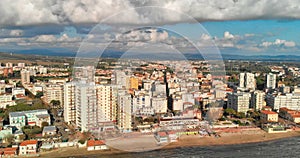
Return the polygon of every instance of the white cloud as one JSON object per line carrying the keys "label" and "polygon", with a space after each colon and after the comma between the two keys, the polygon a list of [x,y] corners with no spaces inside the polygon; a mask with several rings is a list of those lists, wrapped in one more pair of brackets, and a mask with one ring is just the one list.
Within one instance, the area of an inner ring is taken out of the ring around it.
{"label": "white cloud", "polygon": [[225,33],[224,31],[224,38],[227,39],[233,39],[234,37],[234,35],[229,33],[227,30]]}
{"label": "white cloud", "polygon": [[[16,26],[31,25],[54,24],[67,24],[90,23],[98,23],[102,20],[121,11],[127,10],[127,12],[119,15],[111,22],[130,24],[150,24],[173,23],[184,22],[190,20],[185,16],[181,16],[167,10],[174,10],[177,12],[189,15],[200,21],[215,20],[238,20],[261,19],[283,19],[287,18],[292,19],[300,19],[300,9],[298,0],[271,0],[273,1],[267,0],[210,0],[211,1],[203,0],[170,0],[166,1],[150,0],[139,1],[123,0],[74,0],[70,1],[54,0],[43,0],[39,1],[27,0],[19,0],[15,1],[7,0],[0,0],[0,26]],[[168,9],[159,10],[156,8],[144,8],[136,10],[134,8],[144,6],[156,6]]]}
{"label": "white cloud", "polygon": [[278,39],[277,38],[274,42],[270,42],[266,41],[261,44],[261,46],[265,47],[276,46],[292,47],[294,47],[296,46],[296,43],[293,41],[289,41]]}

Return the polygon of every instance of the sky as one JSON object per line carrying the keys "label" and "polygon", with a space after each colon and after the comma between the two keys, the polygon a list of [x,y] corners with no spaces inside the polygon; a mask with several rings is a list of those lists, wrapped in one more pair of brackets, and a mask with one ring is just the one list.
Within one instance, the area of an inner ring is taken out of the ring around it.
{"label": "sky", "polygon": [[[140,51],[149,51],[153,45],[162,44],[166,51],[176,49],[182,52],[193,52],[195,46],[205,51],[212,47],[219,50],[221,54],[252,55],[300,55],[300,0],[221,0],[167,0],[163,1],[155,0],[76,0],[69,1],[59,0],[43,0],[39,1],[27,0],[18,0],[14,1],[0,0],[0,51],[9,52],[44,54],[51,53],[55,55],[72,55],[83,50],[87,52],[99,49],[126,50],[134,48]],[[152,50],[162,51],[161,45]]]}

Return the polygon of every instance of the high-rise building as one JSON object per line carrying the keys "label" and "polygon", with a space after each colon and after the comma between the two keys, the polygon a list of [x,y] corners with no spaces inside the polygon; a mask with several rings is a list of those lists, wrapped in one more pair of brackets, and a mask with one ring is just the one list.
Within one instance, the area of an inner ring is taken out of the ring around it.
{"label": "high-rise building", "polygon": [[98,122],[102,123],[105,122],[116,122],[117,118],[117,87],[114,85],[96,85],[96,95],[97,99],[98,117]]}
{"label": "high-rise building", "polygon": [[75,101],[76,107],[76,124],[81,130],[82,131],[89,131],[94,129],[97,128],[98,124],[98,119],[97,115],[98,111],[97,106],[96,89],[94,83],[80,83],[76,85],[75,90],[75,97],[76,103]]}
{"label": "high-rise building", "polygon": [[265,93],[261,91],[255,90],[257,91],[252,92],[251,97],[251,108],[255,109],[256,110],[261,110],[262,108],[265,104],[264,97],[265,99]]}
{"label": "high-rise building", "polygon": [[118,115],[117,123],[118,127],[123,131],[131,131],[132,127],[131,125],[132,123],[132,99],[130,94],[126,93],[126,91],[119,91],[118,94],[118,110],[117,117]]}
{"label": "high-rise building", "polygon": [[65,84],[64,85],[64,117],[64,121],[68,123],[74,122],[75,124],[76,120],[76,112],[75,95],[75,89],[76,83],[72,82],[70,82]]}
{"label": "high-rise building", "polygon": [[30,71],[26,70],[22,70],[21,73],[21,82],[22,84],[29,83],[30,83]]}
{"label": "high-rise building", "polygon": [[139,85],[139,81],[138,78],[132,77],[130,77],[130,88],[133,89],[137,90]]}
{"label": "high-rise building", "polygon": [[266,80],[266,88],[271,89],[275,89],[276,87],[276,74],[270,73],[268,75],[267,73]]}
{"label": "high-rise building", "polygon": [[238,112],[247,112],[249,109],[250,97],[250,93],[229,93],[228,95],[227,108],[231,108]]}
{"label": "high-rise building", "polygon": [[256,82],[254,74],[250,73],[240,73],[239,81],[240,80],[239,86],[243,88],[254,89],[256,88]]}
{"label": "high-rise building", "polygon": [[45,100],[49,105],[53,99],[54,100],[61,102],[60,103],[60,105],[64,105],[64,94],[63,85],[59,85],[53,84],[52,85],[48,85],[45,89],[44,92]]}

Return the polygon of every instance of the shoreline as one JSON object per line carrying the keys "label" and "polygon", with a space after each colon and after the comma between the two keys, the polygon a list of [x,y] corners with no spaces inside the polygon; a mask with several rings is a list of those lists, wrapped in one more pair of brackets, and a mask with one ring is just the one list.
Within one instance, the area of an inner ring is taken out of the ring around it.
{"label": "shoreline", "polygon": [[[214,137],[201,137],[198,135],[185,135],[181,136],[177,142],[173,142],[153,151],[157,150],[171,149],[189,147],[202,147],[213,146],[234,145],[245,144],[256,143],[260,143],[277,140],[288,138],[296,137],[300,136],[300,131],[293,131],[285,133],[267,133],[262,130],[255,133],[243,133],[245,132],[237,133],[221,133],[221,137],[216,138]],[[63,148],[57,149],[47,152],[41,152],[40,157],[69,157],[92,156],[101,155],[105,156],[132,153],[136,152],[130,152],[112,148],[106,151],[89,151],[85,148],[69,147],[71,148]]]}

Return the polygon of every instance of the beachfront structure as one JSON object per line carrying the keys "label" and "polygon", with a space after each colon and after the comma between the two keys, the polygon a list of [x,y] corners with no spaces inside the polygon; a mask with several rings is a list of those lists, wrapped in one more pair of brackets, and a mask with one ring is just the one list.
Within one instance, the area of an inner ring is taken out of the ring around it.
{"label": "beachfront structure", "polygon": [[239,87],[243,88],[252,89],[254,90],[256,87],[256,81],[254,75],[255,74],[249,73],[240,73],[239,78],[240,84],[239,82]]}
{"label": "beachfront structure", "polygon": [[101,150],[105,150],[109,149],[108,147],[103,140],[88,140],[87,143],[87,151]]}
{"label": "beachfront structure", "polygon": [[9,115],[9,121],[11,126],[16,126],[17,128],[21,128],[26,125],[35,126],[39,126],[41,127],[43,122],[47,122],[50,126],[51,123],[50,116],[47,110],[45,109],[38,109],[40,110],[35,110],[16,112],[10,112]]}
{"label": "beachfront structure", "polygon": [[244,113],[248,111],[249,109],[249,103],[250,97],[250,93],[243,93],[239,92],[241,93],[229,93],[228,95],[227,108],[231,108],[238,112],[244,112]]}
{"label": "beachfront structure", "polygon": [[117,118],[117,87],[114,85],[96,85],[96,95],[97,99],[98,117],[98,122],[102,123],[105,122],[116,122]]}
{"label": "beachfront structure", "polygon": [[300,96],[299,94],[295,94],[289,93],[288,94],[284,94],[274,95],[270,94],[266,96],[267,105],[272,107],[273,109],[278,111],[280,108],[285,107],[292,110],[300,110]]}
{"label": "beachfront structure", "polygon": [[25,156],[26,155],[30,155],[37,154],[37,147],[38,143],[37,140],[28,140],[21,142],[21,143],[19,147],[19,155]]}
{"label": "beachfront structure", "polygon": [[166,132],[157,132],[154,136],[159,143],[168,143],[168,136]]}
{"label": "beachfront structure", "polygon": [[263,122],[278,122],[278,113],[272,111],[266,110],[261,110],[261,112],[260,117]]}
{"label": "beachfront structure", "polygon": [[276,87],[276,74],[270,73],[268,75],[267,73],[266,80],[266,88],[271,89],[275,89]]}
{"label": "beachfront structure", "polygon": [[259,111],[257,110],[261,110],[264,105],[265,107],[265,93],[262,91],[257,90],[251,93],[251,108],[254,108],[252,109]]}
{"label": "beachfront structure", "polygon": [[279,111],[279,115],[283,118],[287,119],[296,123],[300,123],[300,111],[292,110],[291,110],[287,108],[283,107],[284,108],[280,108]]}

